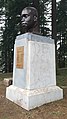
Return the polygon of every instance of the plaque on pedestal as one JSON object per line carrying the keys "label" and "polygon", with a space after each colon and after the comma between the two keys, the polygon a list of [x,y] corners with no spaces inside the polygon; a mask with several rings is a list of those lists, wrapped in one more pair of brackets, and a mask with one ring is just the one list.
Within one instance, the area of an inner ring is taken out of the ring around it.
{"label": "plaque on pedestal", "polygon": [[22,45],[21,47],[17,47],[16,50],[16,58],[17,56],[16,61],[16,68],[21,68],[22,69],[24,65],[24,47]]}

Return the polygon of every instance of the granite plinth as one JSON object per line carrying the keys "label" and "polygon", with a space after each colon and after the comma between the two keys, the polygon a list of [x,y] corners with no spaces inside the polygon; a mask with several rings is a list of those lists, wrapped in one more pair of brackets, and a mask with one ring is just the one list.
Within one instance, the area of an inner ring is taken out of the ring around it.
{"label": "granite plinth", "polygon": [[[20,88],[30,89],[34,89],[46,87],[52,85],[56,85],[56,81],[55,66],[55,47],[54,40],[49,38],[33,34],[26,33],[26,34],[18,36],[16,39],[15,43],[14,56],[14,62],[13,79],[13,85],[14,85]],[[17,68],[16,65],[17,53],[16,49],[23,47],[24,47],[24,61],[23,68]]]}
{"label": "granite plinth", "polygon": [[56,79],[55,62],[55,47],[54,40],[46,37],[37,35],[31,33],[27,33],[22,35],[21,35],[16,38],[14,48],[14,60],[13,77],[13,85],[8,87],[7,86],[6,93],[6,98],[14,102],[20,106],[28,110],[29,110],[42,105],[53,101],[58,100],[63,98],[63,90],[57,86],[56,85]]}

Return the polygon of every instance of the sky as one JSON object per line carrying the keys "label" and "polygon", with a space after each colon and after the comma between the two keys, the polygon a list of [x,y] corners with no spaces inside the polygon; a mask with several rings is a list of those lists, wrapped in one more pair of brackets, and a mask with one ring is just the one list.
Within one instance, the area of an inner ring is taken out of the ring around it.
{"label": "sky", "polygon": [[56,2],[62,1],[60,0],[56,0]]}

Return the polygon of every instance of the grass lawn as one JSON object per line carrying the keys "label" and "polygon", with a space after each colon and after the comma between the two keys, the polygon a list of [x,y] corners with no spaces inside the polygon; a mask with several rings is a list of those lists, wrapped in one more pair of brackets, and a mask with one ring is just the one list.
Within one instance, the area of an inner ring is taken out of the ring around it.
{"label": "grass lawn", "polygon": [[57,85],[60,86],[67,86],[67,69],[58,69],[57,74]]}

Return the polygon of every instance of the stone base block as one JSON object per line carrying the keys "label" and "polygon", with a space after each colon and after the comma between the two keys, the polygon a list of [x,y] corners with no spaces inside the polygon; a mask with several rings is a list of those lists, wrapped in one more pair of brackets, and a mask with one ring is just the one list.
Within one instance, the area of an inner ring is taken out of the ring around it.
{"label": "stone base block", "polygon": [[11,78],[4,78],[4,80],[3,82],[5,83],[3,84],[7,86],[12,85],[13,79]]}
{"label": "stone base block", "polygon": [[32,108],[38,107],[44,104],[54,101],[59,100],[63,98],[63,89],[62,89],[57,86],[55,86],[44,88],[33,90],[28,90],[19,88],[12,85],[8,87],[7,86],[6,93],[6,98],[17,104],[23,108],[27,110],[34,109]]}

